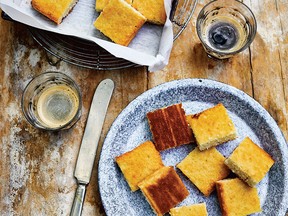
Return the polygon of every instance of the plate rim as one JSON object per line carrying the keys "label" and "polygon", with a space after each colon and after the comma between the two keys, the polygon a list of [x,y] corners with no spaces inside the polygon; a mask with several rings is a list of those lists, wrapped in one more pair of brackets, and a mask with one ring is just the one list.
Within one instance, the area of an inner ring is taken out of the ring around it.
{"label": "plate rim", "polygon": [[[119,114],[115,119],[111,125],[104,139],[100,154],[98,165],[98,182],[99,192],[102,204],[106,214],[107,214],[107,209],[109,208],[103,200],[102,195],[103,193],[101,185],[100,165],[103,159],[103,148],[106,144],[113,136],[113,128],[117,129],[116,125],[121,124],[121,119],[127,115],[131,111],[128,107],[135,107],[137,103],[146,98],[152,92],[163,91],[175,88],[175,86],[187,86],[191,85],[196,86],[206,86],[210,84],[215,88],[216,86],[220,89],[224,88],[230,93],[239,97],[253,107],[255,107],[264,114],[260,116],[271,126],[272,131],[275,135],[275,139],[277,140],[281,154],[282,156],[286,155],[286,157],[282,157],[283,162],[286,169],[288,163],[288,146],[287,142],[283,133],[274,119],[270,114],[259,102],[249,95],[243,91],[233,86],[220,81],[216,81],[211,79],[203,78],[188,78],[184,79],[179,79],[163,83],[149,89],[145,91],[138,96],[129,103],[127,105]],[[280,207],[282,207],[279,213],[281,215],[287,213],[288,209],[288,172],[285,168],[284,173],[284,182],[283,195],[282,202]]]}

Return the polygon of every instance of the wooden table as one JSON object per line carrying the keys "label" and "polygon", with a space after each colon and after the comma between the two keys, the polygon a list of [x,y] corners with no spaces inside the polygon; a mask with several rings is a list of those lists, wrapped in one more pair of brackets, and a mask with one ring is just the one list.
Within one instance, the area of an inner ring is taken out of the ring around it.
{"label": "wooden table", "polygon": [[[258,32],[254,41],[249,49],[228,60],[222,61],[216,61],[208,58],[205,53],[195,32],[195,21],[199,11],[207,1],[200,1],[187,28],[175,42],[169,64],[163,70],[152,73],[148,72],[146,67],[131,68],[122,70],[110,71],[102,71],[90,70],[78,67],[62,62],[55,67],[48,64],[45,51],[32,39],[25,26],[5,21],[0,18],[0,93],[0,215],[69,215],[76,185],[73,172],[89,108],[94,91],[99,82],[105,78],[110,78],[114,80],[116,87],[107,115],[101,139],[100,146],[112,122],[126,105],[136,97],[145,91],[159,84],[176,79],[189,78],[206,78],[223,82],[231,85],[245,92],[254,98],[267,109],[282,130],[285,137],[288,138],[287,118],[288,100],[288,0],[270,0],[264,1],[254,0],[252,1],[243,1],[254,11],[258,24]],[[29,80],[34,76],[48,70],[62,71],[72,77],[80,86],[83,96],[83,115],[75,127],[67,131],[55,132],[46,132],[35,129],[25,120],[20,107],[21,96],[24,88]],[[97,159],[91,182],[89,185],[84,207],[83,215],[105,215],[99,195],[97,181]],[[99,149],[97,158],[98,160],[101,147]]]}

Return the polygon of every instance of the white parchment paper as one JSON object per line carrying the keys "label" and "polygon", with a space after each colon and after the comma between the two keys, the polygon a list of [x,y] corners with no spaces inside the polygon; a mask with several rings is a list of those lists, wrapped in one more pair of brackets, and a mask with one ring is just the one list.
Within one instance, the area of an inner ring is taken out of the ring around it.
{"label": "white parchment paper", "polygon": [[[57,25],[33,9],[31,5],[31,0],[0,0],[0,8],[14,20],[37,28],[66,35],[70,35],[93,41],[108,51],[116,57],[125,59],[137,64],[149,66],[149,71],[155,71],[160,70],[168,64],[170,54],[173,44],[173,32],[171,20],[167,19],[164,26],[165,27],[146,23],[139,31],[135,38],[131,42],[128,47],[122,46],[114,43],[102,34],[93,25],[94,22],[99,15],[99,13],[95,11],[95,0],[79,0],[78,2],[72,11],[63,21],[60,25]],[[171,10],[171,0],[165,0],[165,7],[167,16],[168,18]]]}

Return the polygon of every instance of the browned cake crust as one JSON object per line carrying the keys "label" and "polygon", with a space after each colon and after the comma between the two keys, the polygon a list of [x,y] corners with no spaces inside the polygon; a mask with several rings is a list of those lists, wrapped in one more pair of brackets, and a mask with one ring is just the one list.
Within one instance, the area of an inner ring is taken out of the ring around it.
{"label": "browned cake crust", "polygon": [[157,150],[161,151],[167,149],[172,148],[184,144],[190,143],[194,140],[191,129],[190,129],[186,120],[185,113],[184,109],[182,108],[182,104],[177,104],[168,107],[156,110],[152,112],[147,113],[147,116],[154,141]]}
{"label": "browned cake crust", "polygon": [[186,120],[186,118],[184,110],[182,108],[182,104],[178,104],[174,106],[170,106],[165,109],[164,112],[165,113],[169,123],[169,125],[173,132],[174,138],[176,142],[176,146],[183,144],[185,144],[191,142],[192,138],[192,132],[190,129]]}
{"label": "browned cake crust", "polygon": [[185,199],[189,194],[189,193],[182,181],[176,172],[173,167],[163,167],[138,184],[141,190],[157,215],[162,215],[168,212],[172,208]]}
{"label": "browned cake crust", "polygon": [[164,114],[164,110],[160,109],[153,112],[151,112],[147,113],[147,117],[149,121],[150,129],[152,133],[155,145],[157,150],[161,151],[167,148],[170,148],[175,146],[175,142],[173,138],[173,134],[171,128],[168,127],[166,121],[165,115]]}

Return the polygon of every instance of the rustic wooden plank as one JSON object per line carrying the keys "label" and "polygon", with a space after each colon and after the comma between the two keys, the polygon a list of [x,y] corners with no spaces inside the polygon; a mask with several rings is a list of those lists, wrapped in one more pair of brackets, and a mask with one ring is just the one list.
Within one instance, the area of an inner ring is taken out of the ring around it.
{"label": "rustic wooden plank", "polygon": [[8,97],[9,85],[7,82],[7,77],[9,73],[7,65],[12,65],[12,60],[8,57],[13,54],[13,48],[9,45],[13,39],[11,36],[12,25],[10,23],[6,23],[0,18],[0,36],[1,40],[0,44],[1,56],[2,61],[0,65],[0,90],[1,94],[0,95],[0,107],[2,111],[0,114],[0,138],[1,136],[0,143],[0,189],[0,214],[4,213],[4,212],[8,211],[8,207],[9,206],[5,205],[6,200],[4,199],[5,195],[9,193],[9,190],[7,182],[9,182],[10,173],[9,170],[9,154],[4,154],[8,146],[3,144],[9,142],[9,137],[4,137],[5,134],[9,134],[10,128],[10,122],[6,120],[5,116],[7,115],[6,106],[12,98]]}
{"label": "rustic wooden plank", "polygon": [[[284,17],[285,11],[284,13],[285,8],[280,9],[278,2],[284,7],[286,5],[287,10],[287,2],[281,4],[281,1],[251,1],[250,5],[256,17],[258,24],[257,34],[251,47],[252,53],[252,74],[254,90],[254,98],[262,104],[274,118],[286,137],[288,136],[287,131],[287,65],[286,61],[287,57],[287,45],[285,45],[285,38],[287,38],[287,30],[288,24]],[[279,15],[283,13],[282,18]]]}
{"label": "rustic wooden plank", "polygon": [[[73,200],[76,183],[73,177],[73,171],[89,108],[95,88],[102,79],[109,78],[115,80],[116,88],[107,115],[100,142],[100,148],[112,122],[127,104],[145,90],[161,83],[177,79],[190,78],[207,78],[227,83],[244,91],[260,102],[269,112],[276,121],[287,138],[288,80],[288,64],[287,60],[288,46],[288,23],[287,18],[288,4],[286,0],[264,1],[257,0],[243,1],[251,7],[258,21],[258,33],[251,47],[251,53],[247,50],[229,60],[221,61],[216,61],[207,57],[200,43],[195,30],[195,21],[200,10],[208,0],[200,0],[195,12],[189,24],[180,37],[175,41],[169,64],[163,70],[152,73],[147,73],[144,67],[113,71],[95,71],[72,66],[63,62],[54,67],[47,63],[45,51],[36,43],[31,38],[24,26],[0,20],[0,48],[2,55],[0,67],[0,121],[0,135],[1,139],[0,152],[0,215],[22,214],[27,215],[67,215]],[[83,114],[79,122],[70,130],[55,133],[40,131],[30,126],[23,117],[20,106],[22,91],[29,80],[34,76],[50,69],[62,71],[72,77],[80,86],[83,96]],[[101,202],[98,189],[97,162],[99,158],[100,149],[98,149],[93,176],[89,185],[84,208],[83,215],[105,215]]]}
{"label": "rustic wooden plank", "polygon": [[280,29],[281,31],[279,39],[278,38],[279,44],[279,56],[281,64],[281,72],[284,91],[284,96],[286,107],[286,113],[285,117],[286,125],[286,130],[283,126],[282,130],[283,130],[287,141],[288,135],[288,128],[287,124],[288,120],[288,91],[288,64],[287,60],[288,54],[288,25],[287,14],[286,16],[288,9],[288,1],[284,0],[279,0],[275,2],[276,6],[276,7],[280,21]]}
{"label": "rustic wooden plank", "polygon": [[[147,89],[147,73],[145,67],[132,68],[123,70],[109,71],[99,71],[84,69],[61,62],[55,67],[48,64],[45,51],[38,44],[34,42],[24,26],[1,20],[0,30],[1,49],[6,52],[5,61],[1,66],[1,98],[0,109],[5,111],[1,116],[1,137],[0,154],[1,162],[0,167],[1,183],[0,198],[1,202],[0,215],[68,215],[71,207],[76,186],[76,182],[73,175],[76,160],[90,104],[95,90],[99,82],[106,78],[112,79],[116,86],[104,125],[92,178],[89,186],[83,211],[83,215],[104,215],[98,190],[97,162],[99,158],[99,153],[105,136],[110,126],[116,117],[129,102]],[[20,104],[23,89],[32,77],[48,70],[62,71],[73,78],[79,84],[83,98],[82,118],[70,130],[58,132],[50,132],[38,130],[29,125],[22,114]]]}
{"label": "rustic wooden plank", "polygon": [[252,90],[252,86],[250,81],[251,75],[250,55],[248,49],[237,55],[227,60],[217,60],[209,58],[206,54],[201,44],[196,32],[196,19],[200,11],[208,0],[200,0],[192,17],[187,27],[177,40],[174,43],[169,63],[163,70],[152,73],[149,74],[149,88],[153,87],[161,83],[177,79],[192,78],[205,78],[215,80],[229,84],[238,88],[244,91],[250,95],[253,95]]}
{"label": "rustic wooden plank", "polygon": [[[92,213],[96,215],[105,215],[102,205],[100,196],[98,188],[98,163],[103,142],[108,130],[115,119],[122,110],[136,97],[147,89],[147,77],[146,68],[142,67],[137,68],[132,68],[119,71],[106,71],[104,76],[111,78],[115,83],[116,88],[114,92],[113,97],[108,110],[101,137],[92,175],[91,181],[89,185],[86,198],[86,202],[90,202],[90,207],[85,206],[83,210],[83,215],[89,215]],[[86,80],[100,80],[95,78],[95,77],[91,79],[91,76],[97,76],[96,71],[89,71],[90,77]],[[94,211],[89,210],[88,208],[92,209]],[[87,92],[92,92],[88,90]],[[90,104],[88,102],[88,107]]]}

